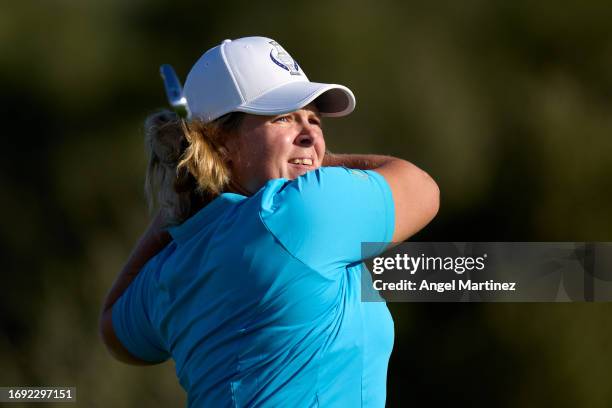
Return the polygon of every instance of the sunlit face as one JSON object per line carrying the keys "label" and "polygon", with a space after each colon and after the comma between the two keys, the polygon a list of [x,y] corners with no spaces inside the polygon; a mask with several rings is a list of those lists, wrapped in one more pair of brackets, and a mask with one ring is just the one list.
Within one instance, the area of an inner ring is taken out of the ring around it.
{"label": "sunlit face", "polygon": [[325,144],[321,124],[321,120],[317,108],[311,104],[299,110],[289,113],[275,116],[245,115],[237,136],[226,142],[233,182],[251,194],[259,190],[268,180],[278,178],[294,179],[321,166],[325,152]]}

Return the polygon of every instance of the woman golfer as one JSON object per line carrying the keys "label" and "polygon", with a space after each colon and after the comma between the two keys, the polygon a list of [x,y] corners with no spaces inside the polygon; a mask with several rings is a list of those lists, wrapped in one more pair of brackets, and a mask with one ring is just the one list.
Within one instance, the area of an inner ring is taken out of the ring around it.
{"label": "woman golfer", "polygon": [[353,92],[343,86],[310,82],[300,67],[277,42],[264,37],[249,37],[225,42],[207,51],[191,69],[184,89],[191,115],[186,125],[170,112],[157,113],[147,120],[147,141],[151,151],[147,180],[161,209],[137,245],[104,302],[100,333],[112,355],[129,364],[155,364],[173,358],[180,383],[188,394],[189,407],[381,407],[385,404],[387,366],[393,343],[393,322],[385,303],[360,302],[361,242],[403,241],[427,224],[437,212],[439,191],[433,179],[409,162],[388,156],[327,154],[320,118],[347,115],[355,108]]}

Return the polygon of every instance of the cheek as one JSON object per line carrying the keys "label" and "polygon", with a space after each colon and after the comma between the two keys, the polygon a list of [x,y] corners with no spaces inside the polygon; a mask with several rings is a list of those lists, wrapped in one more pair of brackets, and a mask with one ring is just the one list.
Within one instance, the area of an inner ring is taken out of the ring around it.
{"label": "cheek", "polygon": [[286,156],[290,153],[292,146],[293,139],[290,135],[282,134],[267,134],[262,140],[263,154],[267,163],[272,163],[277,164],[278,162],[282,162],[286,160]]}
{"label": "cheek", "polygon": [[319,140],[319,141],[315,147],[320,163],[322,163],[326,150],[326,144],[322,134]]}
{"label": "cheek", "polygon": [[243,178],[250,179],[262,179],[266,180],[274,177],[278,177],[279,168],[283,160],[286,142],[283,138],[279,138],[280,135],[274,135],[263,132],[261,133],[251,134],[249,138],[244,140],[240,145],[240,161],[237,165]]}
{"label": "cheek", "polygon": [[290,132],[278,132],[271,129],[259,129],[244,135],[236,141],[235,148],[231,157],[233,162],[234,174],[245,180],[265,180],[282,176],[286,170],[285,165],[293,148],[293,138]]}

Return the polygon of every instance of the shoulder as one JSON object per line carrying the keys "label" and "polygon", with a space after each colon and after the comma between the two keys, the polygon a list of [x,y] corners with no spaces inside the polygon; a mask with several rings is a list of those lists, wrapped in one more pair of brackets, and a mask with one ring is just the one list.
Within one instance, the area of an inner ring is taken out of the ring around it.
{"label": "shoulder", "polygon": [[308,173],[294,180],[289,181],[284,179],[271,180],[261,192],[259,215],[267,230],[295,256],[310,266],[329,265],[336,261],[351,262],[358,260],[360,256],[360,242],[382,242],[390,240],[393,229],[394,215],[393,202],[391,192],[383,177],[372,171],[355,170],[342,167],[324,167]]}
{"label": "shoulder", "polygon": [[388,185],[383,177],[374,171],[351,169],[343,167],[323,167],[307,173],[293,180],[281,179],[270,180],[261,191],[261,213],[274,212],[282,206],[291,206],[303,209],[329,207],[333,208],[338,204],[344,203],[348,199],[352,200],[361,196],[367,196],[379,194],[384,195],[391,194]]}

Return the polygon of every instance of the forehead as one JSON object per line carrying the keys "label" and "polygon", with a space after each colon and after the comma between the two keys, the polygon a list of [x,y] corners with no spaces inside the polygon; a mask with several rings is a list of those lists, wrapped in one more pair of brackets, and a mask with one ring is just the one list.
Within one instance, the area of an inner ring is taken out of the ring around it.
{"label": "forehead", "polygon": [[320,116],[320,113],[318,108],[315,103],[311,103],[309,104],[303,108],[302,109],[302,110],[306,110],[314,112],[317,116]]}

